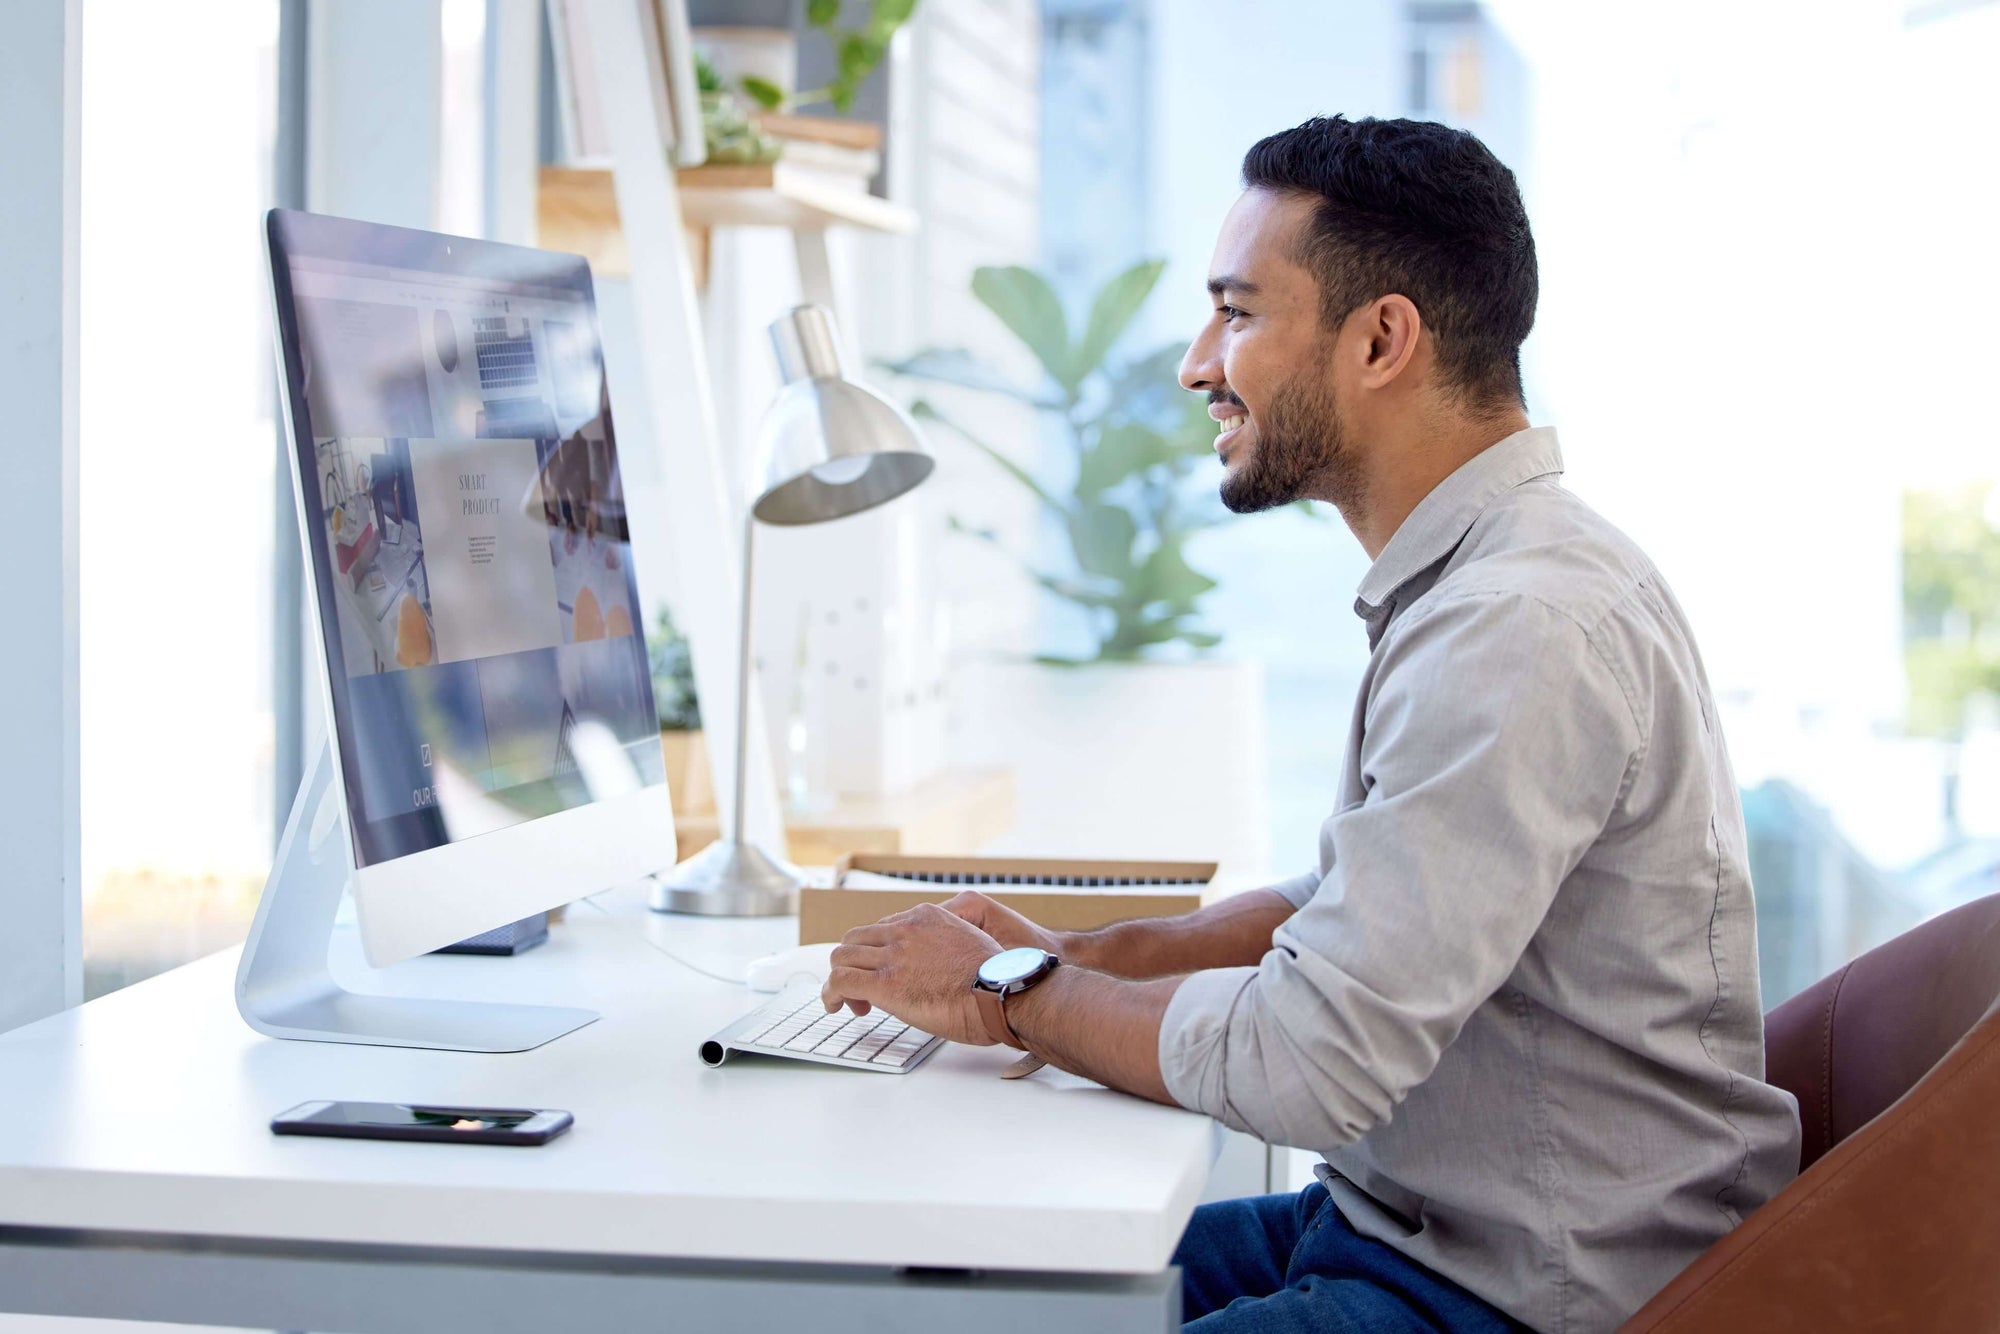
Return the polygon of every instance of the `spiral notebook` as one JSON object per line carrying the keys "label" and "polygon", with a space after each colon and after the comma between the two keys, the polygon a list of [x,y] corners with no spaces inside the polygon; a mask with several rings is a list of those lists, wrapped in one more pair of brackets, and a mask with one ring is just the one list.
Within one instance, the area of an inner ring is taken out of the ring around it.
{"label": "spiral notebook", "polygon": [[1059,930],[1089,930],[1121,920],[1176,915],[1197,909],[1216,874],[1216,863],[1074,859],[1034,859],[853,854],[836,865],[832,887],[805,887],[799,895],[800,944],[838,941],[846,931],[924,902],[942,903],[964,889],[977,889],[1044,926]]}

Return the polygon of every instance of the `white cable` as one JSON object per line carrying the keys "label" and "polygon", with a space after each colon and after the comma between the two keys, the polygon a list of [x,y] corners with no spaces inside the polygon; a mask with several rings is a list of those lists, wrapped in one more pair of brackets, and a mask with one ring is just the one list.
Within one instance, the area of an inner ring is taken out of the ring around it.
{"label": "white cable", "polygon": [[[638,932],[637,937],[650,948],[694,972],[710,979],[736,986],[746,985],[747,962],[737,976],[728,976],[712,971],[678,955],[655,942],[643,932]],[[591,895],[580,900],[606,916],[611,915],[609,910],[596,901],[596,895]],[[611,892],[607,890],[599,893]]]}

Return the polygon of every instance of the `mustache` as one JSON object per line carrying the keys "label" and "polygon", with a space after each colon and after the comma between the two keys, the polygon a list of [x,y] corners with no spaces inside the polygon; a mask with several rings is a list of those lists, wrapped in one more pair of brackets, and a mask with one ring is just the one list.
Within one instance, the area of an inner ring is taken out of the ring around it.
{"label": "mustache", "polygon": [[1247,406],[1233,392],[1222,390],[1211,390],[1208,395],[1208,399],[1211,406],[1220,403],[1226,403],[1238,407]]}

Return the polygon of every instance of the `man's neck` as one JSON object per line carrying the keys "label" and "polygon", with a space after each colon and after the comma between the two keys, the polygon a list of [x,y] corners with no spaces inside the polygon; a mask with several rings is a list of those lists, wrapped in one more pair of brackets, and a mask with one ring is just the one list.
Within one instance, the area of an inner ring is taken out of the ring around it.
{"label": "man's neck", "polygon": [[1525,412],[1514,408],[1503,414],[1476,418],[1456,417],[1426,428],[1402,441],[1389,442],[1374,454],[1375,466],[1365,489],[1366,503],[1342,514],[1371,560],[1376,559],[1413,510],[1436,486],[1486,448],[1530,426]]}

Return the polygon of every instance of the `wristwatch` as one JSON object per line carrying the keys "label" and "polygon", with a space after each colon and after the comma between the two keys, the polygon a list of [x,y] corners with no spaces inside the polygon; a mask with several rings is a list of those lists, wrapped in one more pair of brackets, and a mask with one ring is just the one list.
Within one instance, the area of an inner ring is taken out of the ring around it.
{"label": "wristwatch", "polygon": [[1061,962],[1055,955],[1033,946],[1003,950],[985,960],[978,969],[973,988],[976,1003],[987,1032],[996,1042],[1026,1050],[1008,1022],[1004,1008],[1004,997],[1022,992],[1036,985]]}

